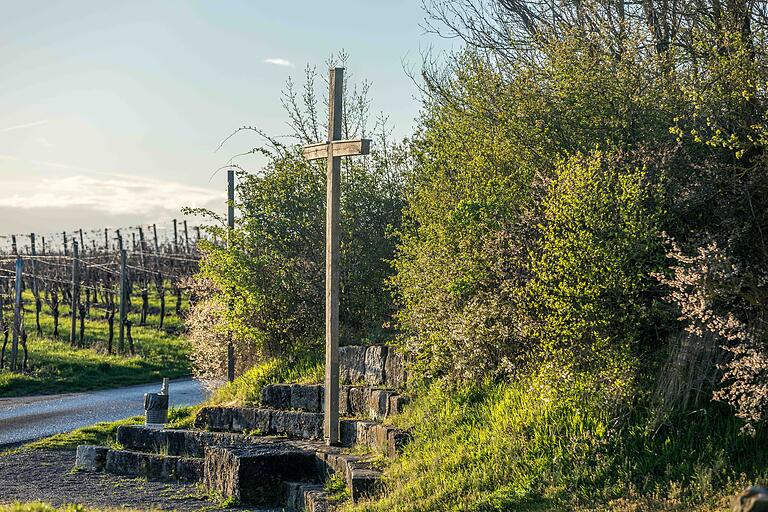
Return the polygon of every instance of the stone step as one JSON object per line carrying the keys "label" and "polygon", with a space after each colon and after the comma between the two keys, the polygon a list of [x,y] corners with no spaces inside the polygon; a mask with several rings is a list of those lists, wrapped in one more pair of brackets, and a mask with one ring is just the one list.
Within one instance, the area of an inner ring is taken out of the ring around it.
{"label": "stone step", "polygon": [[[194,425],[196,429],[218,432],[254,433],[261,435],[283,435],[293,438],[319,441],[323,439],[323,414],[297,411],[285,411],[257,408],[204,407],[198,411]],[[392,458],[410,441],[410,435],[392,426],[382,425],[379,421],[342,419],[340,423],[340,439],[342,447],[350,447],[358,445],[383,453]]]}
{"label": "stone step", "polygon": [[104,447],[88,446],[78,446],[75,466],[79,468],[94,471],[99,471],[103,470],[109,473],[122,476],[143,477],[149,480],[199,482],[203,477],[204,471],[203,459],[119,449],[117,450]]}
{"label": "stone step", "polygon": [[301,482],[287,482],[283,483],[284,491],[283,505],[287,511],[306,512],[329,512],[335,509],[329,501],[322,485],[318,484],[309,484]]}
{"label": "stone step", "polygon": [[[382,420],[391,415],[400,413],[408,402],[407,398],[390,389],[384,389],[368,386],[357,386],[345,385],[340,387],[340,414],[344,416],[365,417],[371,419]],[[273,384],[265,386],[262,390],[262,406],[278,410],[297,410],[305,412],[324,412],[324,386],[320,385],[292,384]]]}
{"label": "stone step", "polygon": [[[124,449],[112,450],[102,447],[78,446],[76,465],[85,469],[100,470],[119,475],[144,477],[154,480],[178,480],[204,482],[211,490],[225,496],[260,505],[274,505],[279,496],[284,496],[282,489],[283,482],[295,482],[316,485],[326,480],[330,475],[337,474],[343,478],[353,501],[373,494],[379,490],[380,472],[371,465],[368,457],[346,453],[343,447],[330,447],[319,441],[297,440],[229,433],[182,430],[157,430],[136,425],[118,427],[117,439]],[[396,449],[399,431],[373,422],[348,422],[360,436],[369,436]],[[332,505],[324,502],[313,486],[309,510],[324,510]]]}
{"label": "stone step", "polygon": [[287,443],[271,443],[259,445],[234,447],[220,446],[207,447],[205,452],[204,473],[203,481],[208,489],[226,498],[233,498],[242,503],[263,506],[280,506],[284,498],[283,484],[287,481],[298,481],[318,484],[319,476],[315,451],[300,448]]}

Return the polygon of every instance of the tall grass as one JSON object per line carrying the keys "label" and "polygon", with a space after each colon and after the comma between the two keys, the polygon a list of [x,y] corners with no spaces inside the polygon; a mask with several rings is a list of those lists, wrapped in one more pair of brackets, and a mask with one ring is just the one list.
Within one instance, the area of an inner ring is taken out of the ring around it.
{"label": "tall grass", "polygon": [[231,382],[216,391],[208,402],[212,404],[258,404],[261,400],[261,390],[265,385],[282,382],[307,383],[322,383],[324,367],[319,354],[306,354],[291,359],[275,358],[264,363],[253,367]]}
{"label": "tall grass", "polygon": [[490,383],[457,389],[437,382],[423,393],[396,422],[414,434],[414,440],[400,457],[384,471],[386,492],[377,500],[360,503],[350,508],[356,511],[429,511],[462,510],[472,511],[613,509],[631,510],[708,508],[749,481],[765,482],[768,472],[768,451],[764,450],[766,434],[751,438],[739,434],[740,426],[731,414],[715,404],[672,420],[653,430],[652,409],[641,396],[618,407],[608,407],[600,397],[572,389],[551,387],[545,382],[522,380],[507,384]]}

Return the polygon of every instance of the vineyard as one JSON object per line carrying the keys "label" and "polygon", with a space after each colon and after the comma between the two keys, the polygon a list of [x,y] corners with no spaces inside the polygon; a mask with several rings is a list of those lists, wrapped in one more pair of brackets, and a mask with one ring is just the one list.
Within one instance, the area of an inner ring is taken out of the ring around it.
{"label": "vineyard", "polygon": [[[71,232],[0,236],[0,373],[10,382],[22,382],[31,376],[61,383],[69,380],[60,375],[63,362],[59,358],[65,353],[74,373],[81,373],[89,357],[101,371],[133,361],[133,372],[186,371],[186,358],[179,344],[182,317],[189,299],[185,281],[198,270],[198,242],[201,238],[200,226],[190,227],[186,221],[165,224],[152,224],[115,229],[77,230]],[[15,394],[14,390],[4,389],[0,378],[0,394]],[[135,376],[125,375],[127,382],[133,382]],[[72,374],[70,381],[83,380]]]}

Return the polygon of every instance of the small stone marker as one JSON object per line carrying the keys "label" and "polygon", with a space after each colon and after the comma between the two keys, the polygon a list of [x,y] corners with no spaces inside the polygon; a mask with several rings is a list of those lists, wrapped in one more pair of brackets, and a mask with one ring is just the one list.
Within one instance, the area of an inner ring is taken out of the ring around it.
{"label": "small stone marker", "polygon": [[324,436],[328,445],[339,445],[339,338],[340,224],[340,182],[341,156],[367,155],[370,151],[370,139],[342,140],[343,92],[343,68],[331,68],[329,72],[329,102],[328,141],[303,147],[303,155],[308,160],[312,160],[325,158],[327,162],[326,242],[326,319],[326,350]]}
{"label": "small stone marker", "polygon": [[168,378],[164,378],[162,388],[160,393],[146,393],[144,396],[145,422],[147,426],[155,426],[162,428],[168,421],[169,396],[168,383]]}

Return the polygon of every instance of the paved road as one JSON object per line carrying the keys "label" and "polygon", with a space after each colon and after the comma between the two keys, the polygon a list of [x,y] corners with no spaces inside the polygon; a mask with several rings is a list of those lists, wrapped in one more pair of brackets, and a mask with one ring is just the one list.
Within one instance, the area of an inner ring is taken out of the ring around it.
{"label": "paved road", "polygon": [[[161,382],[157,383],[93,392],[43,396],[10,398],[0,398],[0,446],[28,441],[90,425],[103,421],[113,421],[135,415],[143,414],[143,394],[149,392],[159,392]],[[196,405],[204,400],[203,391],[199,383],[191,379],[179,379],[170,382],[170,406]]]}

